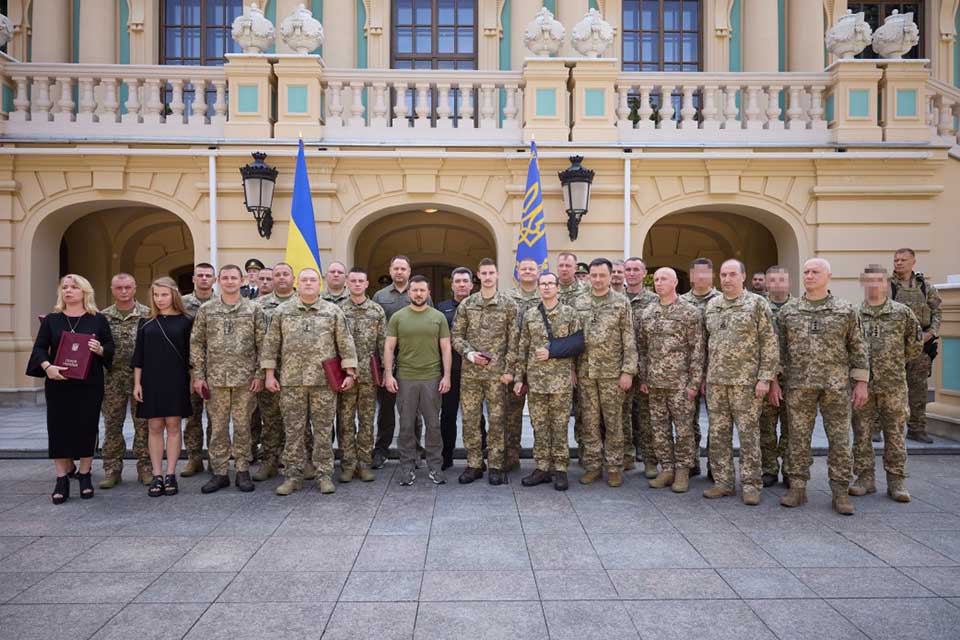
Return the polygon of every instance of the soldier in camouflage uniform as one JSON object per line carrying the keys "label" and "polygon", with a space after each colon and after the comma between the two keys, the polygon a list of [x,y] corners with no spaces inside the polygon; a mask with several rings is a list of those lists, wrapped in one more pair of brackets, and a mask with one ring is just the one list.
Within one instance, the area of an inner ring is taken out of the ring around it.
{"label": "soldier in camouflage uniform", "polygon": [[654,284],[659,301],[646,307],[637,335],[638,371],[641,392],[649,395],[650,411],[656,449],[661,468],[657,476],[648,483],[653,488],[671,487],[674,492],[683,493],[689,489],[689,471],[696,455],[692,426],[693,401],[701,387],[704,370],[705,349],[701,316],[697,308],[676,295],[677,277],[673,269],[661,267],[654,275]]}
{"label": "soldier in camouflage uniform", "polygon": [[[259,356],[266,329],[262,307],[251,300],[240,296],[242,273],[237,265],[226,265],[220,269],[218,277],[221,295],[200,308],[194,320],[190,343],[190,360],[193,368],[194,390],[199,393],[208,388],[210,397],[207,406],[211,426],[209,453],[212,478],[200,489],[204,493],[212,493],[229,485],[229,459],[232,452],[235,462],[237,488],[245,492],[252,491],[254,486],[249,474],[250,454],[250,421],[256,402],[256,393],[263,389],[263,372],[259,365]],[[232,442],[230,430],[231,420],[233,425]]]}
{"label": "soldier in camouflage uniform", "polygon": [[768,296],[768,292],[766,278],[766,273],[763,271],[758,271],[753,274],[751,278],[751,284],[750,291],[755,294],[765,298]]}
{"label": "soldier in camouflage uniform", "polygon": [[[690,272],[692,289],[680,296],[684,300],[694,305],[700,313],[703,321],[707,303],[721,294],[713,285],[714,274],[712,261],[707,258],[697,258],[690,264]],[[703,389],[699,389],[698,394],[693,403],[692,427],[695,441],[695,459],[690,471],[690,476],[696,476],[700,474],[700,457],[701,436],[700,421],[701,401],[706,399],[703,393]],[[705,354],[704,369],[704,377],[706,373],[707,363]],[[708,453],[708,471],[709,469],[709,451]]]}
{"label": "soldier in camouflage uniform", "polygon": [[[781,469],[780,460],[786,466],[789,432],[789,427],[785,402],[777,406],[770,402],[769,397],[764,397],[760,420],[760,428],[762,471],[762,483],[765,488],[776,484]],[[784,267],[777,265],[769,268],[766,273],[765,281],[768,292],[767,302],[772,314],[775,329],[779,337],[779,313],[783,306],[792,299],[789,290],[789,273]],[[783,387],[782,373],[778,373],[778,384]],[[779,441],[777,432],[778,420],[780,428]],[[786,475],[784,472],[784,484],[788,484]],[[781,352],[781,361],[785,358]],[[778,338],[781,348],[784,343],[780,342]]]}
{"label": "soldier in camouflage uniform", "polygon": [[622,295],[626,295],[625,282],[625,261],[621,260],[611,260],[612,267],[611,280],[611,289],[617,293]]}
{"label": "soldier in camouflage uniform", "polygon": [[383,308],[366,296],[369,281],[365,270],[355,267],[348,272],[347,285],[350,296],[339,304],[343,312],[354,342],[358,361],[356,380],[353,388],[340,394],[338,400],[337,425],[337,437],[341,458],[340,482],[350,482],[355,474],[364,482],[374,481],[374,475],[371,471],[377,386],[372,378],[371,359],[376,355],[378,366],[382,367],[386,325],[386,317]]}
{"label": "soldier in camouflage uniform", "polygon": [[497,266],[490,258],[479,262],[478,274],[481,284],[480,291],[466,298],[458,307],[451,336],[453,348],[462,355],[461,386],[462,436],[467,453],[467,467],[458,479],[461,484],[467,484],[483,477],[480,425],[481,406],[486,402],[488,413],[487,451],[489,466],[489,484],[498,485],[507,481],[504,471],[506,384],[512,383],[518,331],[517,306],[509,295],[497,291]]}
{"label": "soldier in camouflage uniform", "polygon": [[735,422],[739,434],[742,499],[745,505],[754,506],[760,503],[761,479],[761,460],[759,418],[763,400],[779,367],[779,346],[770,311],[764,298],[744,290],[746,266],[738,260],[727,260],[721,265],[720,274],[722,293],[708,303],[705,316],[708,362],[706,382],[710,429],[709,448],[715,484],[702,494],[709,499],[735,494],[735,472],[733,464],[733,428]]}
{"label": "soldier in camouflage uniform", "polygon": [[126,445],[123,434],[123,427],[128,405],[134,425],[133,454],[137,458],[138,480],[147,485],[153,480],[147,442],[147,421],[136,417],[136,403],[132,396],[133,384],[133,371],[130,365],[140,319],[149,315],[150,308],[136,301],[136,281],[129,273],[118,273],[111,279],[111,288],[114,304],[101,311],[108,320],[115,344],[114,361],[115,365],[105,373],[104,394],[102,409],[104,420],[104,439],[102,447],[102,459],[105,478],[99,484],[100,489],[109,489],[120,483]]}
{"label": "soldier in camouflage uniform", "polygon": [[[329,387],[322,362],[339,356],[346,376],[339,392],[347,392],[353,387],[357,366],[356,349],[343,312],[339,307],[320,299],[320,275],[315,269],[302,269],[298,277],[298,297],[280,305],[274,313],[264,344],[261,363],[266,375],[266,386],[269,391],[279,394],[285,429],[285,442],[283,458],[285,480],[276,490],[277,495],[287,496],[301,488],[306,458],[305,436],[312,428],[314,437],[313,463],[318,472],[317,485],[321,493],[327,494],[336,492],[333,481],[334,459],[332,447],[332,428],[337,405],[337,393]],[[279,380],[276,376],[278,362],[284,363]]]}
{"label": "soldier in camouflage uniform", "polygon": [[[541,291],[542,302],[527,310],[522,317],[514,390],[514,395],[519,395],[525,381],[529,388],[530,415],[534,433],[533,455],[536,467],[532,473],[522,479],[523,486],[535,486],[553,480],[555,490],[565,491],[568,487],[567,470],[569,463],[569,448],[567,438],[573,384],[575,379],[575,358],[549,358],[549,334],[556,338],[567,337],[580,329],[579,316],[573,308],[559,303],[557,274],[543,273],[538,280],[538,287]],[[546,330],[545,314],[550,325],[550,333]]]}
{"label": "soldier in camouflage uniform", "polygon": [[[781,364],[786,384],[786,400],[790,421],[790,435],[787,465],[790,487],[780,504],[789,507],[798,507],[806,502],[805,486],[810,477],[812,434],[819,406],[828,440],[828,468],[834,511],[849,516],[854,510],[847,493],[852,472],[850,441],[851,399],[850,385],[853,380],[852,402],[855,409],[866,402],[869,371],[869,358],[857,310],[848,302],[835,298],[828,289],[831,276],[829,263],[825,259],[815,258],[806,261],[803,268],[804,296],[788,303],[781,309],[779,323],[784,360]],[[779,385],[771,384],[771,402],[780,403]]]}
{"label": "soldier in camouflage uniform", "polygon": [[866,404],[853,412],[853,466],[858,478],[849,490],[851,495],[859,496],[875,492],[875,461],[870,434],[878,424],[884,437],[884,468],[887,475],[888,495],[898,502],[910,502],[910,497],[905,487],[907,453],[902,428],[907,412],[906,363],[917,357],[922,350],[922,330],[913,312],[906,306],[889,299],[887,270],[879,265],[869,265],[861,276],[865,297],[859,311],[870,355],[870,378]]}
{"label": "soldier in camouflage uniform", "polygon": [[[251,420],[251,460],[262,460],[260,450],[262,443],[265,419],[262,399],[270,396],[269,392],[262,391],[257,394],[256,408]],[[258,296],[254,299],[259,303],[273,291],[275,287],[272,267],[265,267],[257,274]],[[258,471],[254,475],[252,479],[257,480]]]}
{"label": "soldier in camouflage uniform", "polygon": [[[639,378],[635,378],[633,387],[625,393],[624,410],[624,470],[634,469],[636,460],[642,460],[644,464],[644,476],[649,479],[656,477],[658,464],[650,418],[649,396],[639,391]],[[630,302],[635,335],[637,335],[644,310],[652,303],[658,301],[658,296],[644,287],[644,279],[647,273],[645,264],[640,257],[632,257],[625,260],[624,271],[626,285],[625,294]]]}
{"label": "soldier in camouflage uniform", "polygon": [[[517,267],[518,285],[511,290],[508,294],[517,306],[518,312],[518,326],[521,325],[525,312],[539,303],[540,299],[538,280],[540,269],[536,261],[531,258],[525,258],[518,263]],[[527,398],[523,395],[518,396],[514,393],[507,393],[507,418],[504,472],[508,472],[519,468],[521,443],[523,412],[524,405]]]}
{"label": "soldier in camouflage uniform", "polygon": [[932,358],[928,352],[935,348],[941,322],[941,298],[935,286],[924,278],[923,274],[913,271],[916,261],[915,252],[909,248],[901,248],[896,251],[894,258],[894,274],[890,281],[891,291],[891,299],[906,305],[911,309],[920,323],[923,334],[923,350],[906,364],[906,370],[909,398],[909,418],[907,422],[907,439],[928,443],[934,442],[926,432],[926,407],[928,391],[928,379],[931,373]]}
{"label": "soldier in camouflage uniform", "polygon": [[[204,401],[199,394],[191,389],[191,403],[193,412],[191,417],[187,419],[184,429],[183,439],[184,445],[187,451],[188,459],[181,472],[181,476],[189,477],[203,470],[203,455],[204,433],[203,425]],[[194,319],[201,305],[213,299],[213,286],[216,279],[216,273],[214,267],[208,263],[199,263],[195,266],[193,278],[194,291],[182,297],[186,314]],[[209,416],[206,432],[206,437],[208,444],[210,439]]]}
{"label": "soldier in camouflage uniform", "polygon": [[321,298],[327,301],[338,305],[348,298],[350,294],[346,287],[347,271],[345,265],[337,260],[328,264],[324,278],[326,285],[321,294]]}
{"label": "soldier in camouflage uniform", "polygon": [[[557,273],[559,281],[559,290],[558,297],[561,303],[574,308],[576,299],[582,295],[589,293],[590,288],[589,284],[577,278],[576,274],[578,269],[577,256],[569,252],[559,253],[557,260]],[[578,394],[574,392],[573,404],[574,426],[574,438],[576,442],[578,451],[578,462],[582,467],[584,463],[584,454],[581,444],[581,437],[580,433],[582,425],[581,409]]]}
{"label": "soldier in camouflage uniform", "polygon": [[[579,315],[583,327],[586,347],[577,364],[578,392],[583,423],[580,432],[585,472],[579,481],[585,485],[602,478],[602,460],[608,472],[607,485],[614,487],[622,486],[623,454],[623,420],[624,392],[630,389],[637,371],[637,351],[630,305],[626,298],[610,289],[611,262],[603,258],[592,260],[589,268],[591,292],[576,299],[574,307]],[[607,427],[604,434],[601,429],[601,419]]]}

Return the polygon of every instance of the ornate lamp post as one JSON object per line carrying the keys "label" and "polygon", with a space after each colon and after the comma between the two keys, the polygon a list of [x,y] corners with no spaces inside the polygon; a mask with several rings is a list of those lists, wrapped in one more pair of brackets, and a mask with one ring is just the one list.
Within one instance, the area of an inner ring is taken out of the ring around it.
{"label": "ornate lamp post", "polygon": [[245,205],[248,211],[253,214],[257,222],[258,232],[261,237],[269,239],[271,234],[273,223],[271,210],[276,179],[278,174],[277,168],[265,164],[266,153],[261,152],[251,153],[255,161],[240,168],[244,190]]}
{"label": "ornate lamp post", "polygon": [[562,188],[563,197],[568,219],[567,225],[571,241],[575,241],[578,236],[579,225],[582,218],[588,211],[591,186],[595,173],[595,171],[584,168],[581,164],[583,156],[570,156],[571,166],[565,170],[558,173]]}

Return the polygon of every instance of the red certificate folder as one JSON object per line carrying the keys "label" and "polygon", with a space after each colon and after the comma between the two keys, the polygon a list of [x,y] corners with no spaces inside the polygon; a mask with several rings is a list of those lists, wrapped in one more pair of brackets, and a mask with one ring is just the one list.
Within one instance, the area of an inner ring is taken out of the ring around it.
{"label": "red certificate folder", "polygon": [[93,354],[88,346],[88,342],[96,337],[94,334],[63,332],[53,364],[59,367],[66,367],[61,373],[65,378],[80,380],[85,379],[89,373]]}
{"label": "red certificate folder", "polygon": [[370,356],[371,373],[374,384],[378,387],[384,387],[383,370],[378,354],[374,354]]}
{"label": "red certificate folder", "polygon": [[346,374],[341,365],[341,359],[340,356],[324,360],[322,364],[329,387],[335,392],[340,393],[342,385],[346,377]]}

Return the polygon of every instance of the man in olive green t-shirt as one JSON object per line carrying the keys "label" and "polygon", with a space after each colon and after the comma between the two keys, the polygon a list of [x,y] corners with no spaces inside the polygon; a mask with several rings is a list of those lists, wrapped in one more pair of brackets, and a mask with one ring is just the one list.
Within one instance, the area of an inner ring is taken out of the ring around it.
{"label": "man in olive green t-shirt", "polygon": [[[414,276],[409,282],[410,304],[392,315],[388,323],[384,348],[385,387],[391,393],[396,394],[400,418],[398,445],[400,461],[400,485],[411,486],[415,480],[415,463],[417,451],[417,416],[422,416],[425,427],[425,448],[430,480],[436,484],[445,484],[445,478],[442,469],[442,441],[439,419],[441,395],[450,390],[451,348],[450,329],[443,314],[428,305],[430,293],[428,281],[422,276]],[[394,354],[396,348],[397,373],[393,375]]]}

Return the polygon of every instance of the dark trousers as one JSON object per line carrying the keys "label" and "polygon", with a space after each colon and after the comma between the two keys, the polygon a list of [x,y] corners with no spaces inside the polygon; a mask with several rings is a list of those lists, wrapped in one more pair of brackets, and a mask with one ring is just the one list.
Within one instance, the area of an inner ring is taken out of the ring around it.
{"label": "dark trousers", "polygon": [[377,391],[378,406],[377,423],[377,432],[374,449],[375,452],[380,452],[386,457],[393,440],[396,426],[395,421],[395,413],[396,395],[387,391],[385,387],[380,387]]}
{"label": "dark trousers", "polygon": [[422,417],[425,436],[424,446],[426,453],[427,465],[430,471],[439,471],[442,463],[442,441],[439,420],[441,397],[438,378],[433,380],[398,380],[399,391],[397,395],[397,402],[400,414],[400,428],[398,444],[401,472],[407,472],[415,467],[419,438],[419,422]]}
{"label": "dark trousers", "polygon": [[[460,402],[461,384],[460,371],[454,368],[452,371],[450,391],[442,396],[442,404],[440,418],[440,427],[442,439],[442,454],[444,463],[452,463],[457,436],[457,421]],[[481,414],[480,426],[482,441],[482,447],[486,449],[486,432],[485,417]]]}

